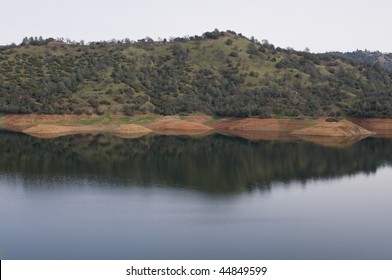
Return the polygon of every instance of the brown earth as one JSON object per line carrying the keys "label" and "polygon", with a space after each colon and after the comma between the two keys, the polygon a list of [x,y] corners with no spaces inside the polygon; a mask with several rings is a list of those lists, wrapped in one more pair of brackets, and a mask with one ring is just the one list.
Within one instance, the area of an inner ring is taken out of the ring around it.
{"label": "brown earth", "polygon": [[[352,143],[364,136],[374,135],[373,131],[378,133],[377,137],[387,137],[392,138],[392,119],[353,119],[349,121],[327,122],[323,118],[317,119],[292,119],[224,118],[216,121],[210,116],[202,115],[181,117],[177,116],[166,116],[144,115],[132,117],[120,116],[99,116],[93,115],[89,116],[69,115],[46,115],[32,114],[30,115],[7,115],[2,118],[2,125],[4,129],[23,132],[40,137],[54,137],[71,134],[82,133],[111,133],[123,137],[131,138],[140,137],[152,132],[168,135],[184,135],[193,136],[209,134],[214,131],[226,135],[239,137],[251,140],[280,140],[285,141],[295,140],[298,136],[304,140],[326,145],[343,146],[347,143]],[[308,136],[346,137],[348,141],[339,140],[333,141]]]}
{"label": "brown earth", "polygon": [[[61,133],[62,128],[56,128],[59,124],[57,123],[66,124],[71,123],[77,121],[87,121],[96,118],[94,115],[90,116],[68,115],[50,115],[32,114],[27,115],[8,115],[4,116],[3,121],[3,128],[10,131],[23,132],[23,130],[29,129],[33,126],[41,124],[51,124],[55,126],[51,127],[54,129],[53,133]],[[64,133],[68,133],[71,129],[64,129]],[[48,134],[50,127],[43,130],[48,132],[45,133]],[[39,128],[37,131],[39,132]]]}
{"label": "brown earth", "polygon": [[349,121],[341,121],[337,122],[321,122],[315,125],[305,128],[298,130],[292,132],[292,134],[299,135],[318,136],[339,137],[359,137],[366,136],[375,135],[376,133],[363,128]]}
{"label": "brown earth", "polygon": [[81,130],[86,130],[86,127],[63,126],[59,125],[54,125],[41,124],[37,125],[34,125],[26,129],[24,129],[21,131],[27,134],[36,134],[34,135],[43,134],[71,134],[76,133]]}
{"label": "brown earth", "polygon": [[[33,114],[29,115],[8,115],[3,118],[3,127],[8,130],[13,131],[22,132],[39,137],[57,137],[71,134],[88,133],[111,133],[121,137],[132,138],[143,136],[153,131],[159,134],[174,135],[203,135],[214,129],[201,123],[211,120],[211,116],[192,116],[184,117],[184,120],[177,116],[167,116],[163,117],[159,116],[158,120],[148,121],[138,124],[129,124],[115,123],[119,119],[124,118],[124,116],[111,116],[111,121],[95,115],[88,116],[68,115],[46,115]],[[83,124],[93,122],[95,124]]]}
{"label": "brown earth", "polygon": [[211,116],[203,115],[198,115],[194,116],[186,116],[185,119],[186,121],[194,123],[204,124],[211,120],[212,118]]}
{"label": "brown earth", "polygon": [[152,132],[152,130],[145,127],[139,125],[129,124],[121,124],[119,125],[112,125],[111,128],[108,128],[108,132],[122,138],[137,138],[142,137]]}
{"label": "brown earth", "polygon": [[38,124],[22,130],[22,132],[30,135],[47,138],[51,138],[56,137],[74,134],[101,133],[110,133],[124,137],[131,138],[140,137],[153,132],[149,129],[138,125],[131,124],[109,125],[92,125],[76,126],[58,125],[42,124]]}
{"label": "brown earth", "polygon": [[291,135],[290,132],[304,128],[319,122],[318,120],[306,119],[270,119],[248,118],[222,118],[211,125],[218,132],[225,135],[239,137],[251,140],[261,140],[272,141],[270,140],[290,141],[298,139],[295,135]]}
{"label": "brown earth", "polygon": [[338,147],[344,147],[354,143],[366,136],[374,135],[374,133],[356,125],[348,121],[332,122],[326,122],[325,118],[315,119],[263,119],[249,118],[245,119],[225,118],[218,121],[212,125],[216,131],[222,134],[239,137],[251,140],[270,140],[291,141],[299,138],[308,141],[327,146]]}
{"label": "brown earth", "polygon": [[269,119],[247,118],[240,119],[234,118],[224,118],[217,121],[211,126],[218,131],[222,130],[231,131],[274,131],[289,132],[301,129],[306,127],[310,125],[314,122],[318,122],[318,120],[300,119]]}
{"label": "brown earth", "polygon": [[164,117],[163,120],[154,121],[146,124],[144,126],[159,134],[172,135],[201,135],[209,132],[214,129],[209,126],[202,124],[202,119],[198,118],[193,119],[193,121],[183,120],[173,117]]}
{"label": "brown earth", "polygon": [[152,132],[152,130],[147,128],[140,125],[130,124],[122,124],[118,125],[111,125],[107,126],[108,131],[112,133],[119,134],[123,134],[140,133],[148,133]]}
{"label": "brown earth", "polygon": [[387,138],[392,138],[392,119],[381,119],[372,118],[368,119],[350,119],[350,121],[366,129],[377,133],[378,134],[374,137]]}
{"label": "brown earth", "polygon": [[6,125],[7,124],[18,127],[27,127],[40,123],[51,123],[59,121],[63,121],[84,120],[88,120],[92,119],[97,116],[92,115],[92,116],[67,115],[50,115],[34,114],[30,114],[28,115],[6,115],[3,120],[4,124]]}

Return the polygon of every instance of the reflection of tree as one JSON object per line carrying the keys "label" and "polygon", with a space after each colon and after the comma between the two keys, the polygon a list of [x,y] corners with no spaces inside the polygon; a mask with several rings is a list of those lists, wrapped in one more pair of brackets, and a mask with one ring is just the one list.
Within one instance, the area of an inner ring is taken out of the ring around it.
{"label": "reflection of tree", "polygon": [[167,136],[159,136],[134,139],[122,139],[114,136],[104,135],[87,136],[77,135],[51,139],[40,139],[13,133],[0,133],[0,174],[20,175],[23,179],[44,181],[62,178],[97,178],[108,183],[124,185],[149,185],[158,183],[163,185],[187,187],[202,191],[219,193],[236,192],[257,187],[265,188],[276,182],[288,182],[294,180],[304,181],[315,178],[330,178],[362,172],[368,173],[374,172],[383,164],[392,164],[392,141],[387,139],[366,139],[350,147],[343,149],[328,148],[301,141],[289,142],[260,141],[256,142],[226,137],[221,135],[214,135],[199,139]]}

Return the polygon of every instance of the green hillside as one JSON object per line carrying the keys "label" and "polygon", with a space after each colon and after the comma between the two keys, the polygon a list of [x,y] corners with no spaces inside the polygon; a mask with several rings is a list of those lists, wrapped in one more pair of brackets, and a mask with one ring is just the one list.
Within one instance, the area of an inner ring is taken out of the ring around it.
{"label": "green hillside", "polygon": [[277,48],[266,41],[258,42],[231,31],[223,32],[216,30],[199,36],[173,39],[169,41],[156,42],[148,38],[134,42],[128,40],[91,43],[87,45],[73,42],[67,43],[50,39],[25,38],[20,46],[5,46],[0,49],[0,113],[91,114],[108,114],[123,113],[128,115],[151,112],[163,115],[201,113],[224,116],[294,117],[311,116],[335,116],[392,117],[392,73],[376,64],[363,63],[331,54],[317,54]]}
{"label": "green hillside", "polygon": [[358,51],[350,52],[331,52],[331,54],[352,59],[355,60],[372,64],[377,63],[383,68],[390,70],[392,70],[392,53],[373,52],[357,50]]}

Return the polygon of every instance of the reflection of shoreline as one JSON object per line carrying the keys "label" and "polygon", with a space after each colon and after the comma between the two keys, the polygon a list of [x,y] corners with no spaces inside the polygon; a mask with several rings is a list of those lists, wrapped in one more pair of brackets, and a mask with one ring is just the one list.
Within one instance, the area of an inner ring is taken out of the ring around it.
{"label": "reflection of shoreline", "polygon": [[327,147],[340,148],[345,148],[349,147],[362,140],[363,139],[367,138],[367,136],[359,137],[329,137],[321,136],[301,135],[296,135],[298,138],[308,142],[310,142],[323,146]]}
{"label": "reflection of shoreline", "polygon": [[223,130],[217,130],[217,133],[227,136],[232,137],[237,137],[249,140],[253,140],[258,141],[256,140],[273,141],[294,141],[298,139],[297,137],[291,134],[286,132],[272,131],[254,131],[250,130],[246,131],[232,130],[227,130],[221,129]]}
{"label": "reflection of shoreline", "polygon": [[377,135],[365,136],[328,136],[306,135],[297,135],[285,132],[273,131],[253,131],[249,130],[245,131],[229,130],[210,131],[206,132],[202,130],[164,130],[152,132],[148,131],[126,131],[118,132],[108,129],[101,128],[97,129],[83,128],[85,129],[72,129],[68,131],[64,131],[55,133],[44,133],[24,132],[24,133],[37,138],[48,139],[67,136],[80,134],[83,135],[97,135],[105,133],[108,133],[121,138],[133,139],[144,137],[149,134],[155,135],[178,136],[183,136],[203,138],[215,133],[230,137],[236,137],[254,141],[282,141],[286,142],[299,140],[298,139],[320,145],[329,147],[344,148],[348,147],[368,137],[383,138],[392,138],[392,133],[388,133],[378,132]]}
{"label": "reflection of shoreline", "polygon": [[19,175],[26,181],[36,182],[62,178],[66,181],[75,178],[94,178],[126,186],[136,185],[149,186],[158,184],[188,188],[207,193],[237,193],[253,189],[267,189],[275,182],[290,182],[295,181],[304,182],[314,179],[326,179],[361,173],[374,173],[380,166],[392,164],[392,139],[369,138],[347,147],[345,143],[338,142],[339,149],[314,144],[302,141],[252,141],[215,134],[209,135],[202,138],[154,135],[133,139],[120,138],[109,134],[85,135],[75,135],[49,139],[41,139],[18,133],[4,132],[0,134],[0,174]]}

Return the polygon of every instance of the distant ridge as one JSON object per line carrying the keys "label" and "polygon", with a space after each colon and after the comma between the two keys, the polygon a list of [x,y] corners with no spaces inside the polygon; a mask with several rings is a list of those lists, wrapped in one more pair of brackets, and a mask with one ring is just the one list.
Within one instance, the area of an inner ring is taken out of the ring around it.
{"label": "distant ridge", "polygon": [[363,62],[372,64],[377,63],[382,67],[389,70],[392,70],[392,53],[373,52],[357,50],[358,51],[348,52],[331,52],[330,54],[347,58]]}

